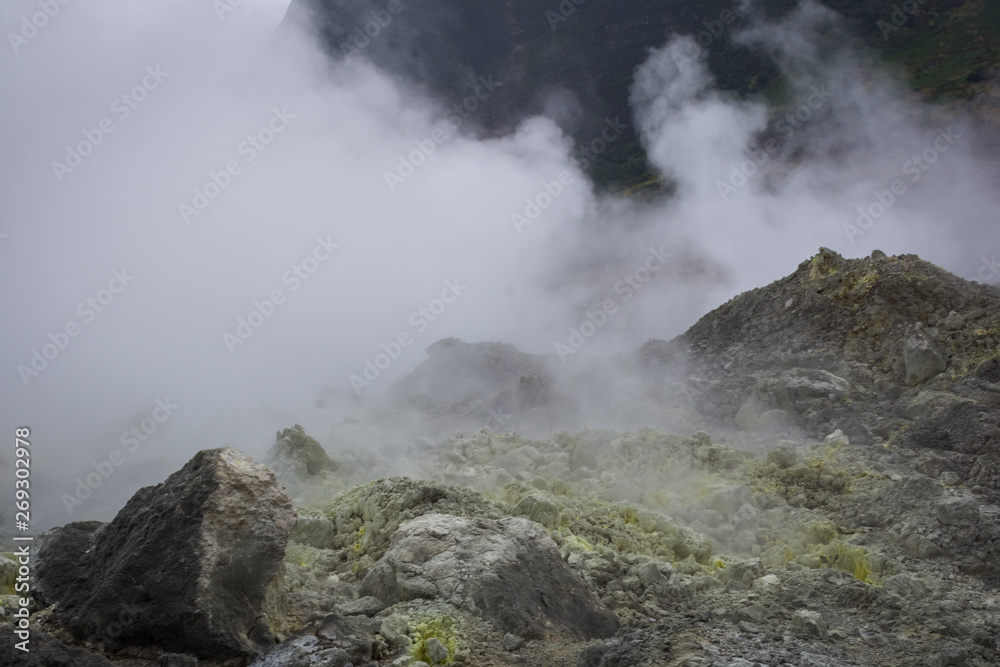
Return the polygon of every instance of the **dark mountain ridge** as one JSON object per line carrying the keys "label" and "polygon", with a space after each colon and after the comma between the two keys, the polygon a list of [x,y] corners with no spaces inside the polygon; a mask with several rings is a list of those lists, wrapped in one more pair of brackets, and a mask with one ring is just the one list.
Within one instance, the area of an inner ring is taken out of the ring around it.
{"label": "dark mountain ridge", "polygon": [[[539,4],[522,0],[488,0],[472,3],[449,0],[293,0],[286,21],[303,24],[316,33],[332,58],[363,57],[433,94],[462,113],[464,129],[475,128],[491,136],[508,132],[526,117],[542,113],[554,119],[573,138],[592,177],[599,185],[621,190],[660,179],[650,168],[631,119],[629,96],[634,70],[672,34],[691,35],[703,49],[718,87],[743,97],[766,96],[780,118],[788,87],[780,67],[763,47],[740,45],[732,37],[759,19],[781,20],[799,5],[789,0],[648,0],[618,4],[603,0],[568,0]],[[843,19],[822,27],[815,46],[828,55],[847,48],[861,54],[862,67],[899,66],[897,76],[928,99],[969,98],[995,90],[999,67],[995,45],[1000,43],[1000,11],[994,5],[962,0],[924,0],[916,13],[895,15],[898,6],[889,0],[870,0],[862,3],[824,0]],[[628,125],[622,135],[603,147],[597,140],[608,117]],[[587,153],[587,147],[596,142],[600,150]],[[484,87],[483,79],[499,84]]]}

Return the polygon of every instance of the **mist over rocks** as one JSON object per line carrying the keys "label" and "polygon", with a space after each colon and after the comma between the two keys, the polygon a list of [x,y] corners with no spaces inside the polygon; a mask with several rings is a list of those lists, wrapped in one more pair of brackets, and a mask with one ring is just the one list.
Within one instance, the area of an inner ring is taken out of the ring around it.
{"label": "mist over rocks", "polygon": [[53,621],[77,639],[95,641],[111,652],[131,648],[192,654],[213,664],[244,664],[273,641],[265,622],[263,634],[251,635],[260,616],[269,586],[278,574],[287,539],[298,519],[291,500],[269,469],[231,448],[200,451],[190,462],[160,485],[141,489],[110,523],[73,524],[53,531],[44,541],[37,573],[46,602],[56,604]]}
{"label": "mist over rocks", "polygon": [[[38,631],[111,657],[198,654],[202,664],[432,665],[439,664],[498,666],[513,658],[535,667],[596,665],[647,666],[679,661],[709,666],[809,664],[903,665],[928,655],[928,664],[990,665],[998,656],[994,634],[1000,630],[1000,547],[997,337],[1000,313],[993,289],[961,280],[912,255],[849,260],[823,248],[788,277],[734,298],[670,341],[652,340],[632,352],[609,358],[582,357],[562,365],[555,355],[529,355],[510,345],[442,339],[414,372],[321,441],[299,424],[279,431],[266,459],[276,475],[231,449],[204,451],[161,485],[141,490],[113,522],[72,523],[45,536],[37,578]],[[947,367],[914,385],[905,355],[916,339],[938,354]],[[381,442],[411,442],[405,462],[371,451]]]}
{"label": "mist over rocks", "polygon": [[522,352],[512,345],[501,343],[466,343],[459,339],[451,338],[438,341],[426,348],[428,358],[409,374],[394,384],[389,392],[389,402],[427,409],[453,409],[472,400],[497,394],[507,389],[522,376],[530,375],[545,371],[545,361],[543,357]]}
{"label": "mist over rocks", "polygon": [[[31,631],[31,662],[159,667],[239,665],[621,667],[848,665],[856,667],[987,667],[1000,661],[1000,371],[997,290],[995,284],[999,95],[996,8],[977,0],[928,0],[889,36],[877,27],[884,8],[837,0],[657,0],[641,3],[502,0],[300,0],[249,4],[241,0],[72,3],[54,17],[55,0],[14,0],[3,9],[14,29],[37,28],[0,67],[11,101],[1,112],[18,136],[7,147],[0,252],[1,311],[6,314],[0,399],[8,430],[31,426],[32,592],[25,605],[12,505],[0,511],[0,640]],[[106,275],[125,266],[142,278],[112,302]],[[102,308],[89,327],[69,326],[78,303],[96,293]],[[129,119],[106,124],[108,101],[128,89]],[[164,395],[184,406],[166,422],[147,412]],[[206,443],[236,447],[264,464],[221,450],[196,453]],[[122,457],[120,447],[139,426],[141,449]],[[0,450],[0,478],[14,479],[10,456]]]}
{"label": "mist over rocks", "polygon": [[[342,665],[505,664],[505,656],[520,656],[530,665],[652,665],[674,660],[725,667],[748,661],[777,665],[825,656],[846,665],[904,665],[918,655],[979,667],[996,658],[1000,548],[1000,373],[996,362],[1000,296],[990,287],[964,281],[912,255],[848,259],[823,248],[788,277],[731,299],[674,340],[654,340],[615,358],[579,357],[563,365],[556,355],[525,354],[512,345],[445,339],[428,347],[428,358],[389,392],[317,440],[300,423],[278,432],[265,460],[275,473],[229,449],[202,452],[162,485],[141,490],[111,523],[74,523],[43,538],[35,594],[40,631],[111,657],[197,654],[204,664],[276,666],[319,661]],[[907,349],[932,349],[946,366],[913,384]],[[379,444],[408,448],[405,462],[377,450]]]}

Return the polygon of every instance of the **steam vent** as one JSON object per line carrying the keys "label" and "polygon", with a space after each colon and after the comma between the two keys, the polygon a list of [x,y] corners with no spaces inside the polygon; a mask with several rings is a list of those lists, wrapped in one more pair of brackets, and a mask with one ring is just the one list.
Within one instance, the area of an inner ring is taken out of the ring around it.
{"label": "steam vent", "polygon": [[252,3],[241,0],[10,0],[5,3],[2,126],[10,135],[0,159],[0,432],[0,667],[994,667],[1000,664],[1000,5],[998,0],[297,0]]}

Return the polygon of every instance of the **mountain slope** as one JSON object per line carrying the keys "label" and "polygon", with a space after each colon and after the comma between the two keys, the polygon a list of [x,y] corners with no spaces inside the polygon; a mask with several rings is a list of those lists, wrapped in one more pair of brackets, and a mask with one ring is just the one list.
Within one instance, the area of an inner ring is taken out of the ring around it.
{"label": "mountain slope", "polygon": [[[734,44],[733,33],[750,25],[757,15],[779,20],[798,5],[790,0],[763,0],[752,5],[745,0],[647,0],[626,3],[567,1],[538,4],[524,0],[486,0],[472,4],[450,0],[293,0],[287,21],[304,23],[318,34],[332,58],[359,55],[424,87],[453,106],[478,93],[485,100],[472,111],[460,110],[464,125],[492,134],[507,132],[526,116],[543,113],[555,119],[573,137],[592,177],[598,185],[619,189],[655,180],[632,124],[628,101],[633,72],[671,33],[692,35],[707,49],[708,63],[719,88],[744,96],[766,95],[780,112],[785,86],[781,71],[764,50]],[[841,26],[825,29],[816,46],[828,53],[847,47],[857,49],[872,67],[881,58],[900,67],[896,74],[927,98],[991,98],[997,90],[999,57],[993,46],[1000,43],[1000,8],[980,0],[924,0],[914,14],[894,14],[897,4],[889,0],[848,1],[825,0],[825,4],[845,17]],[[620,119],[628,128],[597,154],[585,151],[599,136],[607,118]],[[484,80],[503,84],[483,87]]]}

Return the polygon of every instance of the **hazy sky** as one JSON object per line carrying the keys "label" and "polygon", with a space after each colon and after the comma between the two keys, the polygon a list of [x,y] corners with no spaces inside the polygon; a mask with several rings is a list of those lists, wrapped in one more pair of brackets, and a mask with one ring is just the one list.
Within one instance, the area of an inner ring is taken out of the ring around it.
{"label": "hazy sky", "polygon": [[[333,417],[313,407],[324,386],[352,394],[351,376],[391,360],[365,391],[376,394],[425,358],[423,348],[443,337],[510,342],[529,352],[550,353],[601,303],[622,306],[585,348],[595,354],[629,349],[651,337],[670,338],[734,294],[784,276],[823,245],[855,258],[879,248],[891,254],[915,252],[966,278],[975,278],[982,257],[999,252],[994,199],[973,151],[978,141],[964,122],[914,102],[851,53],[821,67],[811,60],[809,30],[828,16],[809,5],[784,26],[763,27],[740,38],[771,46],[795,84],[799,113],[776,136],[766,168],[800,149],[770,183],[750,161],[752,138],[766,126],[767,108],[716,94],[694,42],[674,39],[637,71],[632,105],[652,161],[676,179],[679,196],[660,204],[597,197],[572,157],[577,150],[551,120],[530,118],[512,135],[483,141],[447,124],[449,102],[423,99],[358,59],[332,67],[304,37],[270,40],[289,3],[174,0],[73,2],[9,0],[0,9],[5,39],[0,62],[3,95],[0,196],[0,401],[4,433],[31,426],[37,521],[48,526],[72,520],[61,499],[118,450],[122,460],[111,474],[122,477],[143,458],[167,457],[176,468],[198,449],[230,444],[256,454],[271,442],[275,430],[298,422],[322,439]],[[879,197],[888,210],[857,234],[858,206],[878,212]]]}

